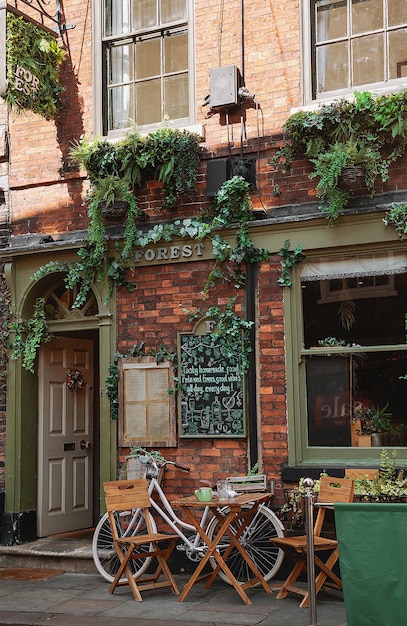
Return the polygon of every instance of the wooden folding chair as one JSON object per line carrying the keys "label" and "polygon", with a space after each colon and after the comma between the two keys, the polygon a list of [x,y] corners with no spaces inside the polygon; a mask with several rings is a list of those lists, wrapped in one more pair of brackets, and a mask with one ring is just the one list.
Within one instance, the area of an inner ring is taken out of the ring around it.
{"label": "wooden folding chair", "polygon": [[[120,562],[120,566],[109,589],[109,593],[113,593],[116,587],[120,585],[129,585],[135,600],[142,601],[140,590],[144,590],[169,586],[174,594],[180,594],[167,562],[178,540],[178,535],[168,535],[155,532],[150,511],[151,504],[148,492],[148,483],[146,479],[138,479],[136,480],[124,480],[104,483],[106,503],[114,545]],[[133,536],[119,537],[115,517],[126,511],[141,508],[145,519],[147,534],[137,534]],[[153,574],[134,579],[132,573],[130,564],[132,560],[144,559],[154,557],[158,560],[158,566]],[[150,544],[150,551],[141,550],[142,544]],[[161,573],[165,576],[166,581],[158,582]],[[162,542],[167,542],[162,548]]]}
{"label": "wooden folding chair", "polygon": [[[334,508],[330,506],[321,506],[337,502],[353,502],[354,484],[352,480],[344,478],[336,478],[322,475],[320,483],[320,489],[317,501],[319,506],[314,525],[314,562],[319,571],[316,577],[315,586],[317,594],[322,587],[331,586],[342,590],[342,583],[339,577],[332,570],[338,559],[338,547],[337,540],[321,536],[327,510]],[[307,590],[294,585],[302,571],[306,570],[307,562],[307,541],[305,535],[272,539],[272,543],[283,550],[295,563],[294,567],[281,587],[276,599],[281,599],[287,596],[289,591],[304,596],[300,604],[301,607],[307,607],[309,602]],[[328,555],[325,560],[316,553],[326,551]]]}

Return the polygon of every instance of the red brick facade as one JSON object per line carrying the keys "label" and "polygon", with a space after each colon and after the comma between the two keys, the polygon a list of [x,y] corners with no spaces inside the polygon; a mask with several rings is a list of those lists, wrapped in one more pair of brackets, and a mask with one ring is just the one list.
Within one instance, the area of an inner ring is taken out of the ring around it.
{"label": "red brick facade", "polygon": [[[155,182],[145,183],[137,193],[140,207],[149,214],[147,224],[192,216],[210,201],[206,194],[206,168],[208,159],[226,156],[251,156],[258,160],[257,192],[252,194],[253,205],[272,217],[274,208],[298,206],[316,201],[316,182],[307,177],[311,170],[308,159],[297,161],[289,174],[273,171],[272,159],[282,140],[281,129],[292,108],[301,106],[301,52],[299,2],[292,0],[278,4],[255,0],[244,0],[244,47],[238,5],[233,1],[197,0],[195,4],[195,123],[203,130],[202,157],[196,192],[193,198],[185,198],[174,213],[160,213],[161,187]],[[54,123],[28,111],[20,115],[8,113],[3,102],[0,107],[0,122],[6,126],[9,139],[9,194],[6,198],[9,213],[0,206],[1,227],[10,228],[13,237],[36,234],[53,236],[85,230],[87,222],[87,208],[83,203],[88,184],[85,176],[69,160],[69,146],[83,134],[92,136],[98,89],[93,84],[92,3],[64,0],[64,21],[77,24],[75,29],[65,31],[59,39],[67,54],[61,70],[61,79],[64,89],[60,118]],[[136,343],[145,342],[145,351],[156,350],[161,346],[177,349],[177,333],[193,330],[187,316],[182,310],[226,304],[235,291],[220,283],[203,302],[201,292],[212,265],[210,259],[171,264],[137,267],[131,279],[137,285],[133,293],[120,288],[117,298],[117,350],[126,355]],[[281,487],[281,472],[288,459],[286,356],[286,331],[284,319],[283,289],[278,283],[280,264],[278,250],[283,241],[271,251],[270,259],[258,267],[256,291],[257,426],[260,468]],[[178,439],[177,447],[162,451],[168,457],[192,467],[190,476],[168,473],[170,491],[189,493],[200,479],[208,480],[246,473],[250,462],[247,438],[237,439]],[[246,88],[255,95],[254,105],[245,109],[243,126],[238,115],[229,119],[229,129],[223,114],[208,115],[208,108],[201,105],[209,91],[209,71],[214,67],[242,63]],[[405,159],[392,167],[389,182],[378,184],[377,193],[407,190],[407,163]],[[5,461],[5,398],[0,404],[0,461]],[[237,310],[244,314],[244,294],[240,294]],[[127,448],[117,451],[118,462],[124,460]],[[0,488],[3,484],[4,468],[0,467]],[[279,186],[280,196],[274,194],[274,184]],[[105,372],[100,372],[102,386]]]}

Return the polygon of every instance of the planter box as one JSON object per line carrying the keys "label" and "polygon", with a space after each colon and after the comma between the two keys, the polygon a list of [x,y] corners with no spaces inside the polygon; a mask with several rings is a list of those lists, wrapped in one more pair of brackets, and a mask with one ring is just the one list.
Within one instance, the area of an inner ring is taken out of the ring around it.
{"label": "planter box", "polygon": [[250,476],[226,477],[229,484],[230,484],[230,488],[238,492],[261,492],[263,491],[268,492],[274,495],[275,489],[275,485],[274,480],[268,480],[267,475],[254,475]]}

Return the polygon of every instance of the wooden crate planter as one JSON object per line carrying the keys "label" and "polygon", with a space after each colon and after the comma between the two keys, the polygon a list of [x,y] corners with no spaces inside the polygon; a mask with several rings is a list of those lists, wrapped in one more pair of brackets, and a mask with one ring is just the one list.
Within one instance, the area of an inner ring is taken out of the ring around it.
{"label": "wooden crate planter", "polygon": [[359,418],[352,418],[350,423],[351,429],[351,445],[354,447],[371,447],[372,443],[370,434],[362,434],[362,430],[361,421]]}
{"label": "wooden crate planter", "polygon": [[269,480],[266,475],[259,475],[247,476],[228,477],[227,480],[230,486],[230,488],[237,492],[261,492],[263,491],[268,492],[274,495],[275,488],[275,484],[274,480]]}

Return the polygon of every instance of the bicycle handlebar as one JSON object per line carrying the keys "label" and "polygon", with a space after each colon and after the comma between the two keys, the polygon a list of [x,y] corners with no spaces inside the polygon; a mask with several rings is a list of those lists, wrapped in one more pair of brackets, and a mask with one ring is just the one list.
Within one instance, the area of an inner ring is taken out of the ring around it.
{"label": "bicycle handlebar", "polygon": [[183,471],[190,472],[190,467],[171,461],[167,460],[163,457],[159,459],[154,458],[151,454],[145,453],[146,454],[140,455],[139,459],[142,464],[149,464],[153,465],[157,470],[158,468],[156,461],[160,461],[164,464],[170,464],[179,469]]}
{"label": "bicycle handlebar", "polygon": [[177,468],[187,472],[190,472],[190,467],[174,462],[174,466]]}

